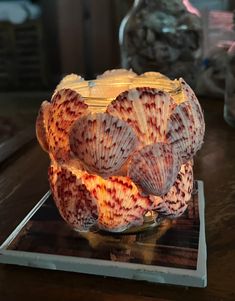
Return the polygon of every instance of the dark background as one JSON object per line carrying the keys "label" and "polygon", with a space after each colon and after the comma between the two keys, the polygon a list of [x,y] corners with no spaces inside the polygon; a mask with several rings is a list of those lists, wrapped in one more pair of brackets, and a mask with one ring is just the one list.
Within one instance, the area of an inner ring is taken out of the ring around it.
{"label": "dark background", "polygon": [[[127,13],[134,0],[35,0],[30,2],[38,4],[41,8],[42,13],[39,19],[31,21],[26,21],[24,24],[16,25],[6,22],[0,22],[0,91],[35,90],[50,90],[56,85],[63,75],[70,73],[76,73],[90,79],[108,69],[117,68],[121,66],[118,38],[118,34],[120,23],[123,18]],[[232,9],[235,5],[234,1],[230,0],[193,0],[190,2],[198,7],[226,7]]]}

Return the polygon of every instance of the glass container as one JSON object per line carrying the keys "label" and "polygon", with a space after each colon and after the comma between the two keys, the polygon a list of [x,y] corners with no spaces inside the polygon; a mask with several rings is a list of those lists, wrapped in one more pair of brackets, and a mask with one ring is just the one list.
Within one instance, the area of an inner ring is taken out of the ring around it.
{"label": "glass container", "polygon": [[226,79],[225,86],[225,94],[224,113],[224,117],[226,122],[230,125],[234,127],[235,127],[235,41],[228,50],[227,65]]}
{"label": "glass container", "polygon": [[169,1],[161,0],[135,0],[131,10],[121,23],[119,33],[119,39],[121,51],[121,63],[124,68],[130,68],[139,74],[145,71],[158,71],[165,74],[171,78],[183,77],[190,85],[194,87],[199,70],[202,54],[201,40],[202,36],[202,28],[201,21],[198,10],[191,5],[188,0],[173,0]]}

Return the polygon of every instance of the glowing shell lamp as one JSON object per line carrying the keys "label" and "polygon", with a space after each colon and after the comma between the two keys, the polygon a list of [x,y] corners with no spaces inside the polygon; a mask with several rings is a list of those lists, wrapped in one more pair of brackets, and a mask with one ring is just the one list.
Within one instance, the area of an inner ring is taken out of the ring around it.
{"label": "glowing shell lamp", "polygon": [[202,146],[205,129],[204,117],[199,103],[193,91],[183,79],[171,80],[160,73],[150,72],[138,75],[131,71],[120,69],[106,72],[94,80],[86,81],[79,76],[74,74],[66,76],[57,87],[50,102],[44,101],[41,106],[36,123],[36,131],[38,140],[42,148],[49,153],[51,164],[49,168],[49,180],[52,193],[56,205],[61,215],[66,222],[77,231],[86,231],[96,228],[111,232],[121,232],[143,227],[150,217],[154,225],[162,218],[178,218],[186,209],[191,196],[193,185],[193,157]]}

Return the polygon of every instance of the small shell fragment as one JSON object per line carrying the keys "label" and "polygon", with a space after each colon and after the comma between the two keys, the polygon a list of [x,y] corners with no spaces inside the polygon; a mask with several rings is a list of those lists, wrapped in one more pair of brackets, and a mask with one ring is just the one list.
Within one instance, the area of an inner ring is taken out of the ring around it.
{"label": "small shell fragment", "polygon": [[91,114],[81,117],[73,126],[70,133],[70,146],[73,153],[86,165],[89,170],[105,177],[112,175],[119,171],[120,169],[128,159],[135,149],[137,142],[136,136],[131,128],[127,123],[111,115],[98,113],[99,114]]}
{"label": "small shell fragment", "polygon": [[88,105],[85,104],[82,98],[79,94],[72,90],[68,89],[65,89],[58,91],[52,99],[49,119],[48,120],[48,137],[49,141],[50,151],[55,159],[56,160],[62,163],[68,161],[71,157],[71,153],[69,143],[69,132],[71,127],[76,120],[84,114],[88,113]]}
{"label": "small shell fragment", "polygon": [[80,177],[78,177],[82,175],[82,172],[75,173],[69,169],[65,166],[60,166],[54,162],[49,168],[49,180],[52,193],[56,205],[61,215],[66,222],[73,228],[78,231],[87,231],[92,226],[96,223],[98,216],[97,204],[95,199],[82,182]]}
{"label": "small shell fragment", "polygon": [[150,194],[154,195],[159,196],[166,194],[175,181],[179,170],[179,165],[180,163],[177,156],[177,153],[171,145],[163,143],[157,143],[155,144],[149,145],[136,152],[133,156],[130,162],[128,170],[128,175],[133,181],[137,185],[142,189],[145,194]]}
{"label": "small shell fragment", "polygon": [[166,93],[153,88],[135,88],[122,93],[107,107],[107,113],[111,115],[116,116],[121,119],[125,121],[132,127],[140,141],[144,145],[146,145],[158,142],[164,142],[167,128],[167,124],[170,116],[174,108],[173,100],[170,95]]}
{"label": "small shell fragment", "polygon": [[43,150],[47,152],[49,151],[48,138],[48,121],[51,104],[47,101],[44,101],[41,105],[36,121],[36,135],[39,142]]}

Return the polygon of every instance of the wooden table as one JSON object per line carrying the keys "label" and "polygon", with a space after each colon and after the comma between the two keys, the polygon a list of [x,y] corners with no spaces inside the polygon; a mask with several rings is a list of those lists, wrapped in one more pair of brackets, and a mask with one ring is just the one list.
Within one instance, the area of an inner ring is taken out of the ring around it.
{"label": "wooden table", "polygon": [[[223,120],[223,102],[210,99],[201,101],[205,112],[207,129],[205,142],[202,149],[195,158],[195,178],[203,180],[205,185],[206,209],[206,226],[208,261],[208,287],[204,289],[160,285],[134,281],[57,271],[53,271],[5,265],[0,265],[0,300],[6,301],[11,300],[72,300],[126,300],[131,301],[146,300],[178,300],[182,301],[205,300],[212,301],[235,300],[235,129],[229,127]],[[48,157],[39,147],[34,139],[0,165],[0,243],[2,242],[48,189],[47,175]]]}

